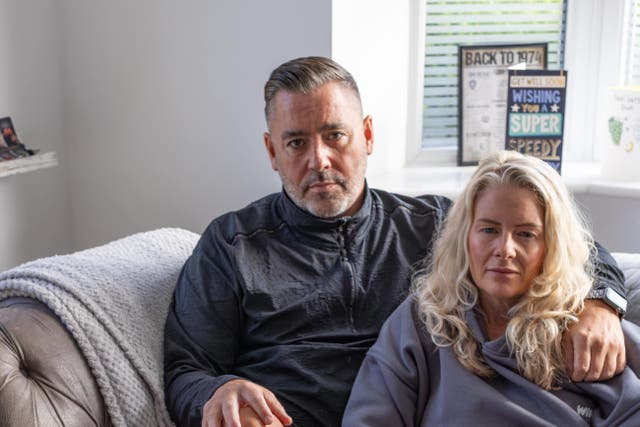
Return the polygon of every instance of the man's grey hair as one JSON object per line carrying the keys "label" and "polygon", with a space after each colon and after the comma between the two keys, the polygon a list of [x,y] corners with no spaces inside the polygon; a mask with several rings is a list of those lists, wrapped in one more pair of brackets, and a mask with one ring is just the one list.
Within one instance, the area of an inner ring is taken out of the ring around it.
{"label": "man's grey hair", "polygon": [[281,90],[304,93],[308,93],[330,82],[339,82],[352,89],[361,104],[359,91],[356,82],[350,73],[339,64],[331,59],[325,57],[311,56],[305,57],[297,58],[284,63],[276,68],[271,74],[264,87],[265,113],[266,119],[268,126],[272,109],[273,100],[278,92]]}

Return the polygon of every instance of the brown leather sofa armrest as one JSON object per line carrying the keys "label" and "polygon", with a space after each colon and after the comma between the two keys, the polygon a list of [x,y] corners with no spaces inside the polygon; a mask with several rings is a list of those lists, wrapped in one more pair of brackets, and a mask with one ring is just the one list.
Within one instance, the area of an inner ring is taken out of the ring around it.
{"label": "brown leather sofa armrest", "polygon": [[62,426],[69,427],[112,426],[96,382],[83,356],[74,340],[52,311],[37,300],[16,297],[0,302],[0,424],[8,426]]}

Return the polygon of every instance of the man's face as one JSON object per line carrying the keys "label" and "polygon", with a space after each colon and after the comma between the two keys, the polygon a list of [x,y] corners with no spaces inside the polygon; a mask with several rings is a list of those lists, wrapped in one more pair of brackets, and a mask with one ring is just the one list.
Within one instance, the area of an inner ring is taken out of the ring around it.
{"label": "man's face", "polygon": [[371,117],[362,118],[360,103],[353,90],[337,82],[330,82],[307,94],[280,90],[274,98],[269,118],[270,132],[263,135],[273,169],[279,173],[286,192],[299,207],[319,217],[330,218],[353,215],[362,206],[367,156],[373,151],[373,131]]}

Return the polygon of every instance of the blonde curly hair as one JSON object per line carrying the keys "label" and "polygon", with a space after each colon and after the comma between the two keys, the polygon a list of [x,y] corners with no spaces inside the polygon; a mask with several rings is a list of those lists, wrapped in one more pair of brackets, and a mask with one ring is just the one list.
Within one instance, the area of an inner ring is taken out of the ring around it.
{"label": "blonde curly hair", "polygon": [[499,151],[482,162],[452,207],[442,227],[426,267],[416,273],[413,279],[413,290],[421,317],[436,346],[451,347],[461,364],[470,371],[481,377],[489,377],[495,374],[483,360],[479,347],[466,321],[466,312],[473,309],[478,301],[478,290],[471,278],[467,239],[474,216],[475,203],[479,194],[488,187],[507,184],[530,190],[535,194],[544,211],[544,237],[547,248],[541,273],[536,277],[525,295],[508,312],[509,319],[505,335],[508,347],[514,356],[522,376],[547,390],[556,387],[564,366],[561,340],[563,332],[577,319],[593,281],[593,268],[590,256],[594,248],[593,240],[570,195],[556,171],[543,161],[511,151]]}

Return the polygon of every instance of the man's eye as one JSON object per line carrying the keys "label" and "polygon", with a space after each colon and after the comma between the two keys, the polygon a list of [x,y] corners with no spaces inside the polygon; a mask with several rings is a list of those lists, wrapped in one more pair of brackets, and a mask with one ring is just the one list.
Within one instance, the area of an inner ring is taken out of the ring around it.
{"label": "man's eye", "polygon": [[304,143],[304,141],[299,139],[295,139],[297,140],[292,140],[287,142],[286,145],[287,147],[292,148],[297,148],[301,147]]}
{"label": "man's eye", "polygon": [[343,132],[339,131],[335,131],[330,133],[326,136],[327,140],[333,142],[340,141],[347,135]]}

